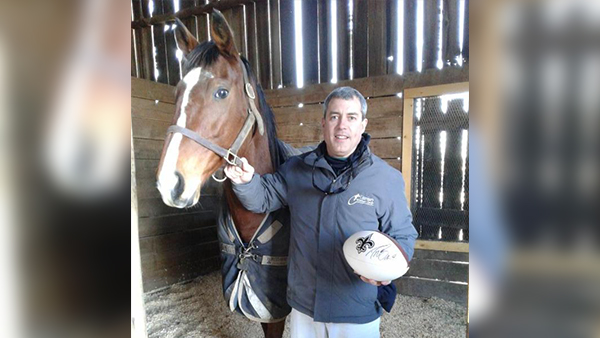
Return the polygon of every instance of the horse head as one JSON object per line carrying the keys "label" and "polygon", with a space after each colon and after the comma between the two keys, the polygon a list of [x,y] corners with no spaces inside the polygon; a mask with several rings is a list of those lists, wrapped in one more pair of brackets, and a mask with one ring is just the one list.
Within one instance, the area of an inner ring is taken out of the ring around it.
{"label": "horse head", "polygon": [[243,153],[249,142],[245,142],[257,128],[261,135],[264,131],[262,118],[256,107],[254,87],[250,81],[249,71],[239,55],[233,40],[233,34],[224,17],[217,9],[212,12],[211,41],[200,44],[182,23],[177,19],[176,30],[176,39],[178,47],[183,53],[183,77],[176,88],[176,112],[166,137],[157,173],[157,186],[165,204],[173,207],[184,208],[194,205],[199,201],[202,184],[227,161],[231,163],[240,163],[237,153]]}

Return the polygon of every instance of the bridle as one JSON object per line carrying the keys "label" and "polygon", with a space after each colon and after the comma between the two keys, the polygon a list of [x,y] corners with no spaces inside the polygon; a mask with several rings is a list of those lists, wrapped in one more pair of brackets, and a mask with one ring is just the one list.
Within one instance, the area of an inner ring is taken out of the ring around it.
{"label": "bridle", "polygon": [[250,82],[247,69],[242,61],[243,76],[244,78],[244,91],[246,95],[248,103],[248,115],[242,128],[231,146],[227,149],[224,148],[204,138],[197,133],[189,129],[176,125],[171,125],[167,130],[167,136],[172,133],[179,133],[192,140],[221,157],[229,164],[241,167],[242,162],[237,153],[250,133],[256,122],[260,135],[264,135],[264,124],[255,102],[256,97],[254,89]]}

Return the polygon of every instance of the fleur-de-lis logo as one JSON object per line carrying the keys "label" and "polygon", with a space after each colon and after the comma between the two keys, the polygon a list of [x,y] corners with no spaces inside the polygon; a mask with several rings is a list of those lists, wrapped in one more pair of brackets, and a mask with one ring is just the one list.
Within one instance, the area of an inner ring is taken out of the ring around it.
{"label": "fleur-de-lis logo", "polygon": [[372,234],[368,234],[370,235],[366,237],[361,237],[356,240],[357,247],[356,248],[359,254],[366,251],[367,249],[372,248],[375,244],[371,239]]}

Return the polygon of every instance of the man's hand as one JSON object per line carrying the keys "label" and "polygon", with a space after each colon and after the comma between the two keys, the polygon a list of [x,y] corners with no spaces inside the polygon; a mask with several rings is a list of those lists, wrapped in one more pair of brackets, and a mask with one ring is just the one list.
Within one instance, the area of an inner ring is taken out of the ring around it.
{"label": "man's hand", "polygon": [[231,181],[236,184],[242,184],[247,183],[251,180],[255,170],[248,162],[247,159],[242,157],[241,159],[242,163],[242,168],[232,165],[226,165],[224,172]]}
{"label": "man's hand", "polygon": [[387,285],[391,283],[391,281],[378,281],[364,277],[364,276],[359,275],[360,279],[365,282],[375,286],[378,286]]}

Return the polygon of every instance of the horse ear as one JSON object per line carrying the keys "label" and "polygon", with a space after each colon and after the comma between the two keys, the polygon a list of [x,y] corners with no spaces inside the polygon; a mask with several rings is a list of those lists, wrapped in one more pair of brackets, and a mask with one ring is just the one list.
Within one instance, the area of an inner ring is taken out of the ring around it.
{"label": "horse ear", "polygon": [[213,9],[211,16],[212,25],[211,26],[211,35],[212,39],[215,43],[221,53],[227,56],[236,56],[238,53],[234,41],[233,37],[233,33],[225,18],[219,10]]}
{"label": "horse ear", "polygon": [[176,41],[178,48],[182,51],[184,56],[186,56],[199,44],[195,37],[192,34],[178,18],[175,18],[176,24],[176,28],[175,33]]}

